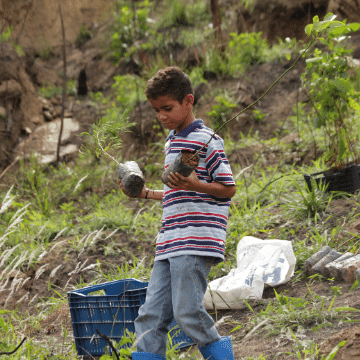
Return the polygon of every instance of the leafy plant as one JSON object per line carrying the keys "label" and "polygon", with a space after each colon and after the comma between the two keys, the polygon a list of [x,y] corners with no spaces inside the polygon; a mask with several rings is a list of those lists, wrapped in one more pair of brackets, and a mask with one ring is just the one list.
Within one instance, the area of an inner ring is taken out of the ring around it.
{"label": "leafy plant", "polygon": [[322,213],[326,210],[330,203],[332,199],[333,195],[326,192],[326,185],[322,183],[319,184],[319,187],[315,185],[311,187],[311,191],[306,187],[305,189],[299,184],[297,180],[293,180],[293,184],[297,190],[288,195],[288,193],[283,195],[283,206],[286,211],[293,216],[298,219],[314,218],[316,221]]}
{"label": "leafy plant", "polygon": [[10,40],[11,39],[11,35],[13,31],[12,27],[8,26],[4,32],[0,33],[0,42],[6,42]]}
{"label": "leafy plant", "polygon": [[4,32],[0,33],[0,43],[3,43],[10,42],[13,48],[17,54],[18,56],[22,56],[25,55],[25,54],[21,45],[17,44],[13,41],[12,42],[11,36],[13,32],[13,27],[9,26],[8,26]]}
{"label": "leafy plant", "polygon": [[264,122],[264,118],[268,115],[264,113],[260,110],[254,109],[256,110],[252,110],[254,120],[256,123],[260,123]]}
{"label": "leafy plant", "polygon": [[93,150],[98,158],[102,154],[106,156],[119,165],[121,164],[107,151],[111,148],[114,149],[121,147],[121,143],[120,132],[127,131],[132,124],[129,123],[126,112],[112,108],[109,112],[96,123],[92,124],[91,133],[84,132],[79,135],[84,137],[84,143],[81,151],[83,155],[86,155],[86,150]]}
{"label": "leafy plant", "polygon": [[128,0],[118,1],[117,6],[117,10],[114,14],[114,22],[112,32],[110,50],[112,58],[115,63],[119,61],[121,57],[125,54],[130,46],[136,41],[144,38],[149,30],[148,17],[151,5],[149,0],[145,0],[139,3]]}
{"label": "leafy plant", "polygon": [[231,114],[233,110],[237,105],[225,91],[224,95],[220,95],[215,97],[215,99],[217,103],[216,104],[212,106],[211,111],[207,113],[207,116],[209,116],[210,121],[212,125],[216,128],[223,124],[227,119],[230,114]]}
{"label": "leafy plant", "polygon": [[[56,86],[56,85],[52,83],[48,83],[38,89],[38,92],[40,96],[46,98],[46,99],[50,99],[57,95],[61,96],[63,90],[61,86]],[[68,79],[66,87],[66,91],[67,95],[71,96],[75,96],[77,93],[77,80],[73,79]]]}
{"label": "leafy plant", "polygon": [[229,67],[232,69],[231,72],[242,73],[248,66],[257,64],[266,60],[266,50],[270,48],[266,39],[262,38],[262,31],[257,33],[239,33],[241,34],[232,33],[230,34],[231,38],[229,42]]}
{"label": "leafy plant", "polygon": [[354,79],[351,73],[351,67],[347,56],[351,51],[342,46],[341,42],[351,32],[360,29],[360,23],[354,23],[346,24],[346,20],[342,21],[335,21],[336,16],[329,12],[321,22],[316,15],[313,19],[313,23],[306,26],[305,31],[307,35],[317,38],[325,48],[324,50],[314,48],[306,62],[306,69],[302,75],[303,87],[310,99],[313,110],[313,117],[316,127],[321,127],[325,131],[327,142],[327,150],[324,155],[328,165],[333,165],[338,168],[344,167],[347,163],[356,161],[359,156],[355,145],[359,139],[358,134],[354,130],[354,112],[360,110],[360,105],[357,101],[360,94],[355,90]]}
{"label": "leafy plant", "polygon": [[320,355],[320,350],[321,350],[315,342],[306,340],[303,341],[299,340],[292,332],[292,336],[297,342],[293,345],[294,353],[288,352],[284,354],[291,355],[295,355],[299,360],[304,359],[312,359],[327,360],[331,360],[335,358],[335,356],[340,348],[345,345],[346,341],[342,341],[336,346],[332,349],[328,355]]}
{"label": "leafy plant", "polygon": [[85,44],[86,42],[92,38],[92,34],[90,30],[86,28],[85,24],[83,23],[80,28],[79,33],[77,36],[76,40],[77,46],[81,46]]}
{"label": "leafy plant", "polygon": [[[112,85],[113,93],[111,97],[103,99],[105,103],[111,103],[110,111],[108,108],[107,114],[116,107],[117,109],[121,109],[130,113],[135,106],[139,104],[146,99],[144,92],[146,84],[145,80],[137,76],[128,74],[123,76],[118,75],[114,77],[114,84]],[[113,99],[116,101],[112,103]]]}
{"label": "leafy plant", "polygon": [[43,59],[48,59],[52,56],[51,47],[45,38],[42,38],[41,41],[41,48],[39,51],[39,57]]}
{"label": "leafy plant", "polygon": [[204,62],[203,67],[205,71],[211,72],[217,75],[221,75],[225,76],[233,73],[228,64],[228,58],[222,54],[219,50],[217,45],[213,43],[206,45],[204,57]]}
{"label": "leafy plant", "polygon": [[181,0],[180,1],[176,0],[171,0],[169,7],[169,9],[165,14],[164,18],[162,20],[162,27],[171,26],[185,26],[190,25],[189,21],[188,8],[187,10],[188,5],[185,1]]}

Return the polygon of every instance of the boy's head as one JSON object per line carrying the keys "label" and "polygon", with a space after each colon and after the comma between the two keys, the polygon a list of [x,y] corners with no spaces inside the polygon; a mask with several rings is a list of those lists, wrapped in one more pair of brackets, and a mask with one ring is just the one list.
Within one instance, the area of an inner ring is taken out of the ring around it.
{"label": "boy's head", "polygon": [[189,94],[193,95],[194,91],[190,80],[187,74],[184,73],[180,68],[176,67],[167,67],[167,68],[158,70],[156,74],[147,82],[147,86],[145,92],[148,99],[153,99],[155,100],[159,97],[167,95],[182,104],[185,97]]}

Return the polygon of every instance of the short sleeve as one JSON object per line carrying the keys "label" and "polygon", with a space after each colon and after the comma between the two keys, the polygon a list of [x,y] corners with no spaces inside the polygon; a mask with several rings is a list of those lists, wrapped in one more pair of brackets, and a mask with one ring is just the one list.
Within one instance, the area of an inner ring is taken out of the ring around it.
{"label": "short sleeve", "polygon": [[230,165],[225,153],[224,148],[224,144],[223,140],[219,137],[215,136],[210,142],[207,147],[206,157],[205,161],[206,169],[212,180],[221,183],[225,185],[235,185],[235,183]]}

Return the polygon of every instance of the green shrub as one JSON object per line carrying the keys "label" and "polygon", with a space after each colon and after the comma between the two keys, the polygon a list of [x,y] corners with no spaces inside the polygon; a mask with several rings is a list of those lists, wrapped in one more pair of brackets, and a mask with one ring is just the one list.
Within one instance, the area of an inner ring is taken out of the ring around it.
{"label": "green shrub", "polygon": [[260,63],[266,61],[266,52],[269,48],[267,40],[262,38],[262,31],[257,33],[239,33],[241,34],[232,33],[230,34],[231,38],[229,45],[229,56],[228,54],[229,65],[232,73],[240,73],[244,71],[244,69],[251,65],[255,65]]}
{"label": "green shrub", "polygon": [[[63,87],[61,86],[57,86],[51,83],[46,83],[46,84],[38,89],[38,94],[42,97],[47,99],[51,99],[57,95],[59,96],[62,95]],[[70,96],[76,96],[77,92],[77,80],[73,79],[69,79],[67,82],[66,89],[66,94]]]}
{"label": "green shrub", "polygon": [[151,5],[149,0],[145,0],[139,3],[124,0],[126,1],[118,1],[118,11],[114,13],[114,23],[112,30],[110,50],[113,61],[118,62],[121,57],[125,54],[130,46],[136,41],[144,38],[149,30],[149,25],[147,20]]}
{"label": "green shrub", "polygon": [[326,137],[327,149],[324,155],[329,166],[333,164],[337,167],[343,167],[347,162],[357,160],[359,156],[356,145],[359,140],[359,135],[354,129],[355,112],[360,110],[359,95],[356,82],[358,76],[352,76],[348,56],[351,51],[345,48],[341,42],[352,31],[360,29],[360,23],[346,24],[346,19],[342,22],[333,20],[337,17],[330,13],[320,22],[316,15],[313,20],[313,24],[309,24],[305,30],[308,35],[312,35],[324,45],[324,50],[314,48],[306,62],[306,68],[302,75],[304,91],[310,96],[312,108],[312,117],[316,127],[323,129]]}
{"label": "green shrub", "polygon": [[207,113],[208,116],[213,127],[217,128],[222,125],[226,121],[233,110],[237,105],[229,95],[225,92],[224,95],[214,97],[217,103],[216,104],[212,106],[211,111]]}
{"label": "green shrub", "polygon": [[77,36],[76,40],[77,46],[81,46],[85,44],[86,42],[92,38],[92,34],[91,31],[86,28],[85,24],[82,24],[80,28],[79,33]]}
{"label": "green shrub", "polygon": [[218,75],[228,76],[232,74],[232,70],[229,66],[228,56],[219,51],[218,45],[213,44],[209,44],[211,45],[207,45],[206,50],[204,56],[204,61],[203,66],[204,70],[212,72]]}
{"label": "green shrub", "polygon": [[13,28],[10,26],[8,26],[4,32],[0,33],[0,43],[10,42],[13,48],[17,54],[18,56],[22,56],[25,55],[25,54],[21,45],[15,44],[16,43],[11,40],[11,36],[13,31]]}

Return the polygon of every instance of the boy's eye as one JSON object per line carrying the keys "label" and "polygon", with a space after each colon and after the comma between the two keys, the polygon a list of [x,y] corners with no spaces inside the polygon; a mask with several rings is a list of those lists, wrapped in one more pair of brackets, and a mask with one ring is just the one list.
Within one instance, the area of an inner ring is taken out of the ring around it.
{"label": "boy's eye", "polygon": [[164,110],[168,112],[172,110],[172,108],[165,108]]}

